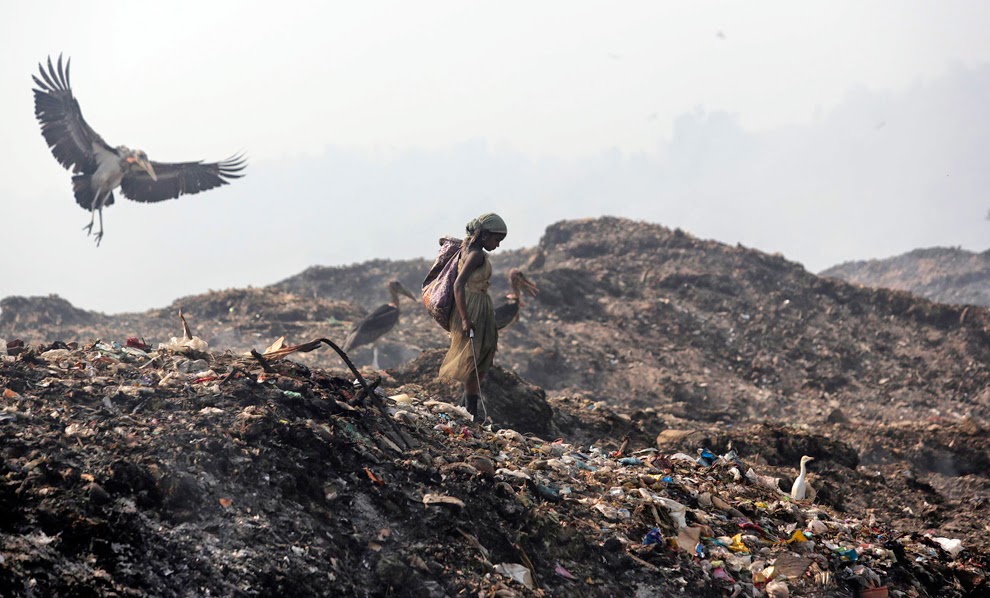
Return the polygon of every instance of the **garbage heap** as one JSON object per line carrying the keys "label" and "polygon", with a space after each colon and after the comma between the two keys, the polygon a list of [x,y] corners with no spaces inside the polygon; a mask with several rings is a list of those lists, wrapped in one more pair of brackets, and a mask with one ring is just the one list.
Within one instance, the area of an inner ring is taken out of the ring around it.
{"label": "garbage heap", "polygon": [[213,354],[203,341],[187,335],[153,350],[140,341],[38,345],[8,344],[0,360],[0,595],[37,596],[462,596],[976,596],[988,589],[988,556],[967,548],[965,540],[889,530],[867,516],[855,519],[809,500],[795,501],[781,491],[779,481],[746,462],[746,456],[690,446],[674,453],[607,442],[581,446],[473,422],[466,411],[435,396],[415,396],[398,388],[387,392],[347,371],[311,369],[287,358],[295,348],[277,344],[253,355]]}

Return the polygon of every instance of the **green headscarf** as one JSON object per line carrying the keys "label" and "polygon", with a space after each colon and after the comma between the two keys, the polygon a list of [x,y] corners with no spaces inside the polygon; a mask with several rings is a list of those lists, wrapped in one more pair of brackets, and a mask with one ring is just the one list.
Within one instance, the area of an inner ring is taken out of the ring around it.
{"label": "green headscarf", "polygon": [[503,219],[498,215],[494,213],[487,213],[478,217],[467,223],[466,228],[467,233],[472,236],[484,231],[501,234],[507,234],[507,227]]}

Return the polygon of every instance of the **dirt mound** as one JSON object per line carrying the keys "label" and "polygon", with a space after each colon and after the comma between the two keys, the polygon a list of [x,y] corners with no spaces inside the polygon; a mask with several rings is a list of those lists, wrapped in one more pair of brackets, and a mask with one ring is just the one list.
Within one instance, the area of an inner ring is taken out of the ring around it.
{"label": "dirt mound", "polygon": [[[486,415],[499,424],[512,428],[520,432],[541,435],[553,434],[552,411],[543,389],[527,382],[510,370],[495,366],[488,372],[483,387],[483,399],[480,416],[483,420]],[[436,379],[436,375],[445,354],[445,350],[435,349],[421,353],[420,357],[400,369],[389,371],[391,380],[402,386],[397,391],[430,396],[446,397],[449,402],[458,404],[462,391],[460,385],[445,383]]]}
{"label": "dirt mound", "polygon": [[[696,429],[662,450],[608,440],[585,445],[524,435],[508,428],[494,432],[471,423],[460,409],[427,395],[368,400],[344,373],[309,368],[299,363],[196,353],[152,352],[102,343],[86,346],[33,346],[0,360],[0,476],[0,593],[7,595],[152,596],[353,595],[439,597],[463,594],[496,596],[757,595],[768,582],[789,587],[792,595],[849,595],[858,589],[885,585],[923,595],[970,596],[986,589],[988,557],[968,539],[958,547],[953,539],[891,527],[886,515],[894,508],[873,497],[932,491],[858,473],[845,443],[836,437],[768,427]],[[822,466],[811,473],[817,502],[792,502],[780,490],[794,470],[782,464],[801,452],[817,455]],[[430,385],[410,368],[401,391]],[[692,454],[698,441],[736,445],[723,455],[714,443]],[[601,410],[603,420],[632,421]],[[588,416],[579,408],[571,422]]]}
{"label": "dirt mound", "polygon": [[864,289],[812,275],[797,264],[752,250],[701,240],[659,226],[608,218],[551,225],[541,242],[547,264],[532,276],[542,291],[525,309],[523,326],[507,331],[500,358],[524,377],[552,391],[591,392],[613,404],[657,408],[694,419],[731,421],[768,419],[787,422],[823,422],[838,408],[848,418],[861,421],[924,418],[934,413],[970,413],[985,421],[989,404],[979,398],[989,380],[986,366],[987,311],[931,303],[897,291]]}
{"label": "dirt mound", "polygon": [[30,343],[49,343],[56,340],[90,342],[102,339],[121,342],[130,337],[140,338],[150,346],[166,343],[179,332],[177,314],[181,307],[195,333],[212,346],[238,353],[244,353],[282,335],[308,337],[332,336],[343,338],[351,323],[367,315],[364,310],[350,302],[310,298],[269,288],[249,288],[218,291],[177,299],[170,306],[141,313],[130,313],[111,316],[77,309],[60,297],[9,297],[2,300],[3,313],[0,317],[0,338],[21,338]]}
{"label": "dirt mound", "polygon": [[[649,407],[700,420],[821,422],[840,410],[844,418],[859,421],[913,419],[953,413],[987,419],[988,401],[979,399],[990,378],[986,369],[987,311],[932,303],[898,291],[865,289],[812,275],[797,264],[753,250],[700,240],[682,231],[614,218],[560,222],[549,227],[537,249],[494,254],[493,296],[506,291],[505,271],[522,266],[538,251],[545,263],[529,273],[541,288],[539,296],[526,301],[519,324],[503,332],[498,361],[552,394],[591,393],[615,406]],[[368,269],[313,269],[279,284],[298,293],[342,300],[358,296],[345,281],[352,270],[361,272],[356,287],[378,298],[387,278],[406,275],[406,284],[415,284],[422,261],[373,263]],[[383,367],[395,368],[422,350],[447,346],[446,336],[418,306],[405,302],[400,326],[381,343]],[[358,354],[358,362],[369,363],[369,354]]]}
{"label": "dirt mound", "polygon": [[[805,423],[922,420],[933,417],[989,419],[990,402],[984,390],[990,386],[988,312],[983,308],[936,304],[902,291],[865,288],[814,275],[781,257],[704,240],[657,225],[612,218],[560,222],[549,226],[538,248],[494,254],[493,295],[505,290],[505,272],[539,254],[544,264],[528,273],[542,291],[524,305],[520,322],[503,332],[497,362],[554,396],[587,394],[620,410],[649,408],[696,421]],[[427,265],[424,260],[374,262],[342,268],[314,268],[266,289],[229,290],[176,300],[170,307],[141,314],[102,316],[60,305],[61,320],[47,315],[55,298],[6,298],[0,337],[37,341],[141,338],[153,346],[174,335],[174,312],[182,305],[197,333],[215,347],[239,352],[261,347],[273,337],[342,339],[368,307],[384,301],[384,283],[395,277],[414,288]],[[395,369],[425,351],[447,346],[447,337],[419,304],[405,300],[399,326],[379,343],[381,367]],[[337,367],[335,355],[312,353],[298,358],[309,366]],[[351,356],[360,364],[371,363],[371,348],[356,349]]]}
{"label": "dirt mound", "polygon": [[415,290],[420,288],[423,279],[432,263],[419,258],[419,260],[373,260],[359,264],[336,267],[313,266],[272,286],[277,289],[313,298],[326,297],[355,303],[368,310],[388,301],[389,296],[384,287],[389,280],[398,280],[409,289]]}
{"label": "dirt mound", "polygon": [[[392,405],[393,415],[430,454],[425,462],[413,451],[394,452],[382,438],[389,421],[366,405],[356,407],[338,355],[326,350],[293,354],[293,365],[271,377],[235,354],[266,347],[276,338],[342,340],[350,326],[387,297],[383,285],[395,277],[414,290],[429,263],[383,261],[343,268],[314,268],[269,288],[219,291],[178,300],[165,309],[111,316],[78,310],[57,297],[4,299],[0,337],[25,339],[34,349],[15,347],[0,381],[10,392],[0,424],[18,432],[4,435],[6,479],[0,498],[13,509],[3,525],[19,534],[4,547],[8,574],[19,583],[36,573],[61,594],[94,587],[106,596],[175,579],[185,592],[248,596],[256,589],[318,595],[333,573],[346,594],[386,594],[401,586],[412,595],[455,595],[462,591],[527,591],[493,572],[498,561],[525,565],[542,591],[564,595],[662,595],[686,587],[698,596],[731,593],[712,563],[721,560],[738,583],[759,583],[729,556],[743,516],[780,540],[811,519],[848,522],[811,548],[814,563],[848,591],[858,582],[848,550],[900,590],[923,595],[962,595],[985,582],[990,486],[990,312],[981,307],[938,304],[903,291],[867,288],[812,274],[779,256],[702,240],[682,231],[614,218],[560,222],[549,227],[537,248],[494,254],[493,297],[506,292],[505,272],[537,258],[543,263],[526,271],[541,293],[525,303],[519,323],[502,332],[496,366],[483,389],[495,423],[548,440],[505,446],[505,438],[471,426],[431,401],[454,400],[460,390],[434,380],[447,336],[416,302],[403,301],[400,325],[379,344],[384,388],[416,398],[412,405]],[[668,516],[629,496],[641,483],[653,488],[668,473],[664,497],[689,506],[688,525],[706,525],[697,569],[680,554],[639,542],[654,525],[675,539],[681,529],[657,524]],[[154,347],[177,335],[180,305],[196,335],[209,342],[210,355],[123,367],[126,337],[137,337]],[[812,456],[811,474],[824,515],[786,501],[801,455]],[[101,538],[132,538],[120,551],[51,540],[56,529],[74,524]],[[530,476],[482,481],[460,465],[478,454]],[[440,503],[423,512],[406,488],[480,501],[477,508]],[[330,480],[347,501],[321,503],[313,479]],[[75,357],[54,368],[36,345],[54,343]],[[753,561],[776,559],[781,545],[765,538],[750,551]],[[798,595],[823,595],[827,580],[812,588],[807,575],[791,589]],[[735,456],[714,467],[696,462],[705,450]],[[137,571],[142,558],[172,572],[167,578]],[[934,538],[960,539],[968,551],[950,553]],[[257,555],[254,544],[289,560],[280,564]],[[389,552],[390,538],[408,540],[414,548]],[[251,507],[234,518],[222,498]],[[372,361],[368,347],[351,352],[360,366]],[[634,449],[660,451],[636,455],[641,464],[620,462]],[[713,512],[706,491],[732,507]],[[43,537],[29,534],[57,510]],[[283,497],[295,502],[283,516],[273,514]],[[50,453],[59,461],[46,469],[33,461]],[[419,518],[439,531],[404,527]],[[214,372],[190,377],[199,360]],[[203,464],[214,453],[225,469]],[[240,537],[245,520],[258,534]],[[630,449],[615,457],[625,438]]]}
{"label": "dirt mound", "polygon": [[884,259],[848,262],[830,268],[820,273],[821,276],[837,278],[858,285],[907,291],[919,296],[942,303],[990,306],[990,252],[975,253],[957,248],[930,248],[914,250],[902,255]]}
{"label": "dirt mound", "polygon": [[56,295],[50,295],[46,297],[27,297],[12,296],[0,299],[0,330],[23,330],[42,335],[49,330],[65,329],[74,331],[86,327],[107,325],[112,319],[97,312],[87,311],[74,307],[67,301]]}

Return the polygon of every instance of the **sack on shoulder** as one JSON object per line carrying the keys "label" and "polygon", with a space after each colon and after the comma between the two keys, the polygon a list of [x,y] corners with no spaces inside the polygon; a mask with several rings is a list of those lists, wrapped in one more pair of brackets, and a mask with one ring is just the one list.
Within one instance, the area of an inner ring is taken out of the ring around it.
{"label": "sack on shoulder", "polygon": [[424,280],[422,287],[422,297],[424,305],[432,317],[443,329],[449,331],[449,324],[451,312],[455,303],[453,289],[459,270],[459,262],[462,244],[462,240],[454,237],[444,237],[439,240],[441,246],[434,264]]}

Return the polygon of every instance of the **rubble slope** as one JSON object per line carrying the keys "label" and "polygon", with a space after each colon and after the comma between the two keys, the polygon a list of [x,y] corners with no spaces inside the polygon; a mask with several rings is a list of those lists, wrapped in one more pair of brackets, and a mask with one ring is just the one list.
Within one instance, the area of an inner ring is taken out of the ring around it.
{"label": "rubble slope", "polygon": [[[410,595],[455,595],[462,591],[527,591],[492,573],[497,558],[486,556],[463,531],[499,558],[523,563],[536,577],[536,591],[560,595],[647,595],[686,589],[695,595],[723,595],[740,583],[766,590],[716,539],[742,533],[754,521],[777,539],[747,537],[752,561],[775,562],[784,536],[815,519],[826,521],[829,545],[858,551],[855,563],[821,542],[803,547],[826,578],[790,583],[797,595],[848,595],[865,577],[854,578],[857,562],[909,595],[966,595],[985,583],[990,487],[987,309],[935,303],[903,291],[867,288],[812,274],[782,257],[696,238],[683,231],[615,218],[558,222],[548,228],[538,248],[493,253],[493,296],[506,292],[506,271],[540,255],[544,264],[527,272],[541,292],[525,304],[521,321],[503,333],[497,367],[484,390],[497,423],[545,439],[509,450],[503,438],[467,425],[428,400],[456,401],[457,390],[433,380],[447,339],[418,303],[403,301],[400,325],[381,345],[383,389],[418,397],[412,408],[391,407],[416,441],[430,446],[434,485],[399,472],[397,486],[450,493],[500,514],[492,519],[470,510],[454,530],[426,517],[427,527],[454,532],[433,538],[427,528],[402,531],[438,555],[423,568],[408,550],[379,559],[379,549],[331,570],[347,595],[394,594],[390,569]],[[340,509],[348,521],[369,515],[361,530],[397,529],[424,514],[416,506],[381,514],[365,507],[381,486],[356,463],[372,454],[383,472],[419,466],[380,443],[387,421],[369,407],[349,405],[354,393],[342,377],[340,358],[330,351],[299,353],[271,379],[253,362],[236,356],[285,335],[293,343],[317,338],[342,339],[350,326],[387,297],[383,285],[395,277],[414,290],[428,264],[413,259],[309,270],[268,288],[214,291],[141,314],[107,315],[81,310],[56,297],[0,300],[0,337],[25,339],[0,376],[4,400],[6,502],[13,510],[3,531],[11,584],[43,579],[62,594],[98,587],[93,596],[146,592],[162,579],[131,578],[133,554],[175,572],[173,550],[196,555],[200,569],[183,560],[179,588],[203,587],[223,596],[255,592],[232,584],[229,563],[202,548],[235,542],[218,521],[241,496],[269,496],[268,534],[242,543],[283,550],[302,528],[307,545],[323,546],[315,535],[340,536],[342,528],[312,523],[339,503],[321,503],[308,478],[365,483]],[[144,373],[123,344],[128,336],[155,346],[178,334],[175,315],[180,306],[212,351],[202,359],[216,374],[194,377],[167,351]],[[76,518],[117,520],[119,507],[142,521],[122,569],[118,553],[61,541],[55,534]],[[220,462],[264,459],[256,473],[289,470],[283,484],[308,488],[282,519],[270,519],[286,488],[258,490],[224,468],[222,481],[204,454]],[[319,596],[329,578],[311,572],[297,588],[284,579],[300,573],[257,558],[242,570],[251,588]],[[677,553],[677,534],[654,497],[630,492],[644,484],[657,496],[689,505],[689,525],[703,525],[704,558]],[[364,436],[302,454],[290,441],[318,424],[350,431],[359,417]],[[779,493],[791,487],[801,455],[814,456],[811,479],[820,492],[813,505],[794,505]],[[727,459],[715,469],[665,458],[707,450],[735,456],[761,478],[737,480]],[[479,452],[510,470],[528,472],[528,482],[504,472],[486,482],[461,465]],[[115,487],[113,463],[123,454],[148,466],[138,481]],[[236,427],[253,420],[280,433],[251,437],[265,449],[244,448]],[[626,436],[631,450],[657,449],[646,464],[624,464],[613,455]],[[345,557],[320,547],[304,569],[351,558],[359,543],[344,544]],[[40,357],[56,341],[78,341],[71,364]],[[229,484],[196,499],[193,520],[181,496],[209,484]],[[960,539],[967,552],[950,555],[934,538]],[[665,549],[641,542],[654,524],[665,538]],[[586,532],[573,546],[574,530],[550,533],[547,520]],[[477,529],[483,522],[511,534],[485,535]],[[364,347],[351,355],[361,366],[371,361]],[[36,577],[69,552],[54,574]],[[524,529],[538,530],[541,541],[517,535]],[[59,454],[57,464],[42,468],[46,454]],[[100,432],[78,438],[77,432],[98,424]],[[776,490],[758,483],[767,476],[778,479]],[[718,561],[734,583],[714,573]],[[676,486],[654,486],[668,476]],[[367,571],[387,577],[382,586]],[[578,581],[555,571],[558,564]]]}
{"label": "rubble slope", "polygon": [[908,291],[919,296],[941,303],[990,306],[990,251],[976,253],[957,248],[936,247],[916,250],[891,258],[848,262],[837,265],[821,272],[820,276],[836,278],[859,285]]}
{"label": "rubble slope", "polygon": [[[875,500],[871,487],[886,484],[857,472],[858,455],[839,439],[771,426],[664,431],[655,448],[605,439],[587,444],[476,425],[462,409],[419,393],[431,381],[408,370],[396,374],[409,377],[390,400],[363,392],[346,373],[309,368],[293,361],[165,349],[151,352],[110,343],[53,345],[20,348],[0,361],[0,595],[41,596],[443,596],[756,596],[785,589],[795,596],[847,596],[872,587],[894,588],[915,596],[975,596],[987,589],[988,559],[981,547],[929,532],[909,532],[892,526],[885,516],[895,507]],[[778,463],[801,453],[816,455],[824,465],[812,477],[816,500],[789,500]],[[682,451],[698,444],[720,449],[689,456]],[[974,433],[957,427],[945,432],[965,442]]]}

